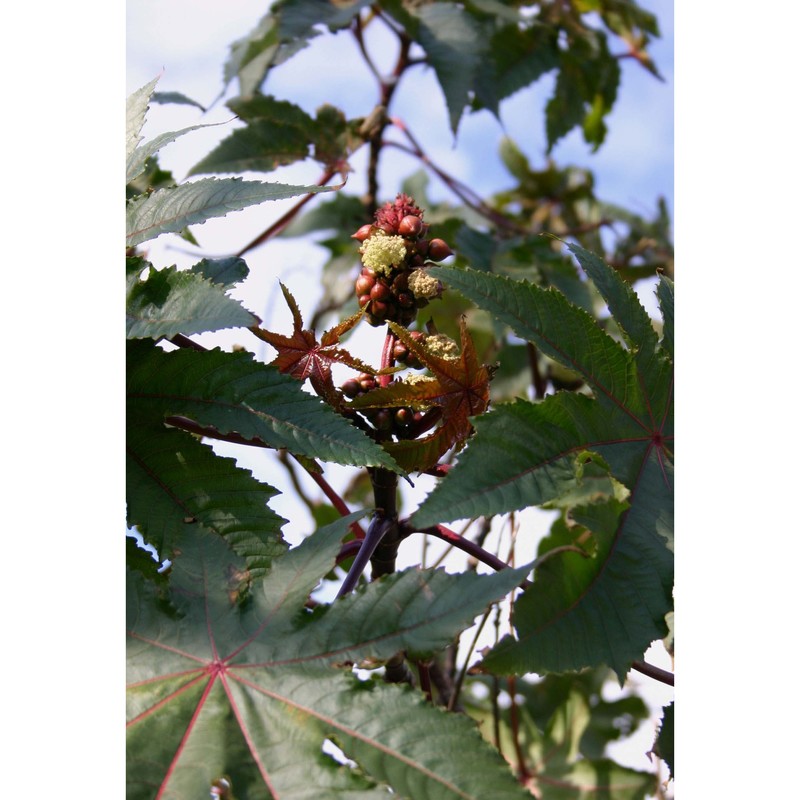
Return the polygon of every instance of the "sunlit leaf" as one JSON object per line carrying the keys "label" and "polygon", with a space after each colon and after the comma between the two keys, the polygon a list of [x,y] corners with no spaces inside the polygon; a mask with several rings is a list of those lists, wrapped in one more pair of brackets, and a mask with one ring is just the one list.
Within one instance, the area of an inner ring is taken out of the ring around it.
{"label": "sunlit leaf", "polygon": [[190,334],[236,327],[250,327],[257,319],[237,301],[227,296],[222,287],[205,279],[199,274],[187,271],[180,271],[173,267],[160,270],[150,269],[146,278],[142,280],[138,275],[129,274],[127,281],[126,318],[128,338],[150,338],[169,337],[179,333]]}
{"label": "sunlit leaf", "polygon": [[220,179],[209,178],[158,190],[149,195],[145,195],[128,202],[126,211],[127,245],[132,246],[155,238],[165,233],[180,231],[187,226],[201,223],[211,218],[224,216],[231,212],[268,201],[289,198],[304,194],[332,191],[341,187],[321,186],[299,186],[243,180],[239,178]]}

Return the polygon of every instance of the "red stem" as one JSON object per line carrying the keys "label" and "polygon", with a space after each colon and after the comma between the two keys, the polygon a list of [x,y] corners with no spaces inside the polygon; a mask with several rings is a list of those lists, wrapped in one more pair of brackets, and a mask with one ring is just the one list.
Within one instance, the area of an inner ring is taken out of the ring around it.
{"label": "red stem", "polygon": [[[321,473],[313,472],[298,460],[298,461],[306,470],[310,476],[317,484],[334,507],[339,512],[341,516],[346,516],[352,512],[344,501],[325,479]],[[365,538],[365,532],[358,522],[354,522],[349,526],[357,540],[362,540]]]}
{"label": "red stem", "polygon": [[[396,337],[390,330],[386,335],[383,347],[381,361],[381,369],[394,366],[395,363],[393,353]],[[379,376],[379,382],[381,389],[386,387],[392,382],[392,374],[388,374]]]}
{"label": "red stem", "polygon": [[[443,525],[438,525],[422,529],[417,532],[431,535],[441,539],[458,548],[493,568],[498,570],[506,568],[508,565],[496,556],[452,530]],[[414,532],[407,527],[407,522],[402,522],[401,527],[404,536]]]}
{"label": "red stem", "polygon": [[[237,258],[240,257],[282,231],[308,202],[317,195],[313,194],[306,195],[292,207],[282,216],[252,241],[235,254]],[[327,168],[315,185],[321,186],[326,185],[340,170],[331,168]]]}

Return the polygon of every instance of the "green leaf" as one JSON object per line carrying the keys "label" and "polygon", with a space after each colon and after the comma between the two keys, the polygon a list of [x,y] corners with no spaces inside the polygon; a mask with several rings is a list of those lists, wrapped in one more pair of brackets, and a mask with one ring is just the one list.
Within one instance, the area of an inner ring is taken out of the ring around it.
{"label": "green leaf", "polygon": [[154,239],[164,233],[181,231],[185,226],[201,223],[213,217],[225,216],[230,212],[271,200],[284,199],[298,195],[332,191],[341,187],[335,186],[299,186],[253,181],[245,181],[240,178],[219,179],[209,178],[159,190],[128,202],[126,212],[127,237],[126,242],[129,247]]}
{"label": "green leaf", "polygon": [[522,400],[498,406],[493,412],[474,418],[475,436],[451,472],[459,476],[457,480],[444,479],[432,492],[412,517],[413,524],[421,528],[440,522],[502,513],[548,502],[577,487],[576,460],[584,451],[595,421],[592,401],[584,396],[562,393],[536,405]]}
{"label": "green leaf", "polygon": [[[671,582],[672,556],[657,538],[639,524],[622,503],[612,499],[604,503],[572,509],[572,519],[592,532],[598,550],[591,558],[571,552],[563,552],[544,561],[536,571],[533,583],[517,601],[514,608],[515,638],[506,637],[483,659],[482,668],[500,673],[537,672],[576,670],[591,665],[606,664],[612,668],[622,684],[633,660],[638,659],[654,640],[662,637],[668,632],[664,617],[671,607]],[[545,549],[572,544],[572,535],[566,534],[556,540],[543,542]]]}
{"label": "green leaf", "polygon": [[286,101],[280,101],[270,96],[257,95],[251,98],[230,101],[229,106],[247,126],[236,130],[190,170],[189,174],[259,171],[269,172],[282,165],[286,165],[307,158],[315,127],[314,120],[298,106]]}
{"label": "green leaf", "polygon": [[622,332],[629,347],[649,357],[657,348],[657,336],[650,318],[631,286],[619,278],[615,271],[594,254],[577,245],[568,245],[569,249],[574,253],[581,266],[604,298],[613,317]]}
{"label": "green leaf", "polygon": [[[198,797],[208,794],[212,781],[226,775],[234,792],[250,798],[387,798],[387,786],[397,795],[423,800],[512,800],[527,797],[500,756],[482,740],[473,721],[430,706],[421,695],[410,690],[356,679],[353,673],[330,666],[347,658],[386,658],[400,642],[419,652],[451,640],[487,603],[502,596],[516,575],[474,576],[470,594],[459,593],[460,577],[433,570],[394,574],[371,585],[364,591],[311,613],[303,608],[308,595],[333,565],[340,542],[355,514],[320,530],[274,563],[265,579],[253,587],[248,603],[231,602],[228,576],[242,569],[236,557],[214,537],[194,535],[173,569],[170,598],[175,608],[167,614],[160,594],[135,573],[129,573],[128,684],[128,798],[153,796]],[[358,767],[339,765],[320,753],[326,739],[335,742]]]}
{"label": "green leaf", "polygon": [[276,9],[279,15],[279,28],[281,39],[285,41],[297,39],[308,39],[321,33],[314,28],[321,27],[334,31],[347,27],[362,8],[369,6],[372,0],[346,0],[342,2],[320,3],[316,0],[282,0]]}
{"label": "green leaf", "polygon": [[439,278],[510,327],[515,334],[535,344],[543,353],[579,375],[594,389],[595,396],[602,405],[628,414],[647,415],[648,407],[637,378],[635,362],[631,354],[601,329],[591,315],[570,303],[562,293],[552,288],[544,289],[526,281],[513,281],[504,277],[468,269],[460,270],[443,267],[429,268],[430,275]]}
{"label": "green leaf", "polygon": [[526,27],[516,24],[504,26],[492,35],[475,80],[475,91],[477,100],[498,117],[500,101],[535,82],[543,75],[557,67],[559,63],[558,32],[554,27],[537,24]]}
{"label": "green leaf", "polygon": [[645,800],[652,795],[656,787],[656,779],[652,773],[644,772],[621,766],[610,759],[591,760],[579,760],[568,770],[563,770],[557,775],[548,775],[539,782],[547,800],[595,800],[599,797],[607,797],[616,800]]}
{"label": "green leaf", "polygon": [[669,768],[670,778],[674,779],[675,775],[674,732],[674,703],[671,703],[663,709],[663,714],[656,741],[653,748],[654,753],[666,763]]}
{"label": "green leaf", "polygon": [[218,285],[229,288],[245,279],[249,273],[249,269],[246,263],[242,258],[234,256],[225,258],[211,259],[203,259],[191,267],[190,272],[201,276]]}
{"label": "green leaf", "polygon": [[658,299],[664,322],[663,327],[663,339],[662,344],[669,354],[674,357],[674,284],[667,276],[661,275],[657,290]]}
{"label": "green leaf", "polygon": [[[580,584],[554,583],[541,613],[532,601],[519,601],[514,614],[520,641],[507,640],[491,665],[502,670],[574,669],[608,663],[622,679],[631,661],[640,658],[651,641],[666,634],[664,617],[671,608],[673,504],[672,445],[673,367],[668,353],[661,349],[649,318],[633,293],[612,269],[579,248],[576,252],[606,301],[630,349],[609,337],[591,317],[553,290],[479,271],[431,268],[431,274],[444,280],[553,359],[582,376],[594,396],[561,391],[535,404],[521,399],[473,420],[476,433],[454,468],[422,504],[411,520],[420,528],[440,521],[496,514],[547,503],[576,492],[588,457],[629,490],[630,508],[615,521],[599,519],[599,533],[589,524],[585,525],[608,544],[581,573]],[[639,600],[627,598],[626,570],[630,570]],[[591,621],[594,627],[586,627],[584,613],[604,615]],[[617,598],[612,609],[602,603],[601,598]],[[619,563],[629,553],[631,562],[620,568]],[[530,596],[539,596],[535,581]],[[601,580],[593,590],[595,573]]]}
{"label": "green leaf", "polygon": [[416,11],[419,22],[417,37],[435,71],[444,94],[449,114],[452,133],[456,134],[463,111],[469,100],[469,94],[486,46],[480,28],[463,6],[448,2],[420,5]]}
{"label": "green leaf", "polygon": [[157,92],[153,94],[151,100],[156,103],[163,104],[169,104],[188,105],[196,107],[205,113],[206,108],[198,102],[181,93],[172,91],[174,92]]}
{"label": "green leaf", "polygon": [[275,489],[254,479],[250,472],[236,467],[233,459],[216,456],[211,449],[188,434],[156,425],[145,416],[137,414],[128,414],[126,440],[126,493],[128,508],[128,525],[136,527],[147,542],[155,547],[161,558],[175,558],[176,548],[181,549],[187,538],[202,532],[210,532],[220,536],[243,558],[252,578],[260,577],[273,558],[285,552],[286,546],[280,531],[285,521],[267,506],[267,502],[278,493]]}
{"label": "green leaf", "polygon": [[577,125],[583,125],[585,142],[594,145],[594,151],[603,143],[606,133],[606,127],[603,120],[611,110],[615,101],[621,73],[617,60],[609,51],[605,33],[584,28],[579,37],[573,37],[569,48],[560,52],[560,65],[554,93],[546,107],[546,129],[549,153],[558,141]]}
{"label": "green leaf", "polygon": [[257,318],[241,306],[239,302],[227,296],[222,287],[206,279],[200,274],[170,267],[160,270],[151,269],[143,281],[137,274],[129,274],[127,278],[126,319],[126,331],[128,339],[169,337],[178,333],[189,334],[239,327],[249,327],[257,323]]}
{"label": "green leaf", "polygon": [[217,349],[203,352],[184,350],[169,353],[143,343],[129,343],[128,399],[132,407],[160,419],[172,415],[186,416],[201,426],[210,426],[223,434],[235,434],[269,447],[285,448],[294,453],[337,463],[358,466],[381,466],[397,471],[396,463],[376,443],[319,400],[303,390],[298,381],[256,361],[251,354],[246,352],[226,353]]}
{"label": "green leaf", "polygon": [[485,738],[492,739],[499,733],[500,751],[522,753],[529,771],[536,776],[536,785],[543,798],[557,797],[570,798],[624,797],[641,800],[655,791],[655,775],[613,765],[604,755],[607,743],[628,737],[650,713],[640,697],[630,696],[609,703],[601,698],[608,670],[596,669],[574,674],[550,674],[534,682],[516,681],[512,684],[493,678],[474,678],[488,689],[487,696],[505,687],[514,698],[514,709],[496,704],[488,696],[484,700],[464,694],[468,712],[478,720]]}
{"label": "green leaf", "polygon": [[234,78],[239,78],[240,94],[246,97],[252,95],[262,83],[270,67],[278,60],[280,48],[276,17],[268,12],[259,21],[251,32],[231,44],[229,57],[223,67],[224,86],[227,87]]}
{"label": "green leaf", "polygon": [[347,243],[348,255],[352,261],[352,251],[353,241],[351,236],[363,223],[365,215],[365,207],[361,200],[356,196],[339,193],[328,199],[323,199],[312,209],[301,216],[294,218],[279,234],[283,237],[295,237],[318,231],[330,232],[338,237]]}
{"label": "green leaf", "polygon": [[139,545],[135,538],[129,534],[126,538],[126,563],[129,569],[139,572],[147,579],[154,582],[166,583],[166,575],[163,573],[159,573],[160,563],[150,551]]}

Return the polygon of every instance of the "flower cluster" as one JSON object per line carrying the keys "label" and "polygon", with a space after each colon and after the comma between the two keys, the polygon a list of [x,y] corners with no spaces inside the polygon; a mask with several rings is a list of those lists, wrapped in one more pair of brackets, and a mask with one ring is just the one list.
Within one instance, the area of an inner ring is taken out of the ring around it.
{"label": "flower cluster", "polygon": [[375,223],[362,226],[352,237],[362,243],[359,250],[363,266],[355,284],[355,293],[369,323],[377,327],[389,320],[408,326],[416,317],[417,311],[442,294],[442,284],[427,274],[425,267],[433,262],[440,261],[452,255],[452,249],[441,239],[428,239],[429,226],[423,220],[423,212],[408,195],[400,193],[394,201],[385,203],[375,214]]}

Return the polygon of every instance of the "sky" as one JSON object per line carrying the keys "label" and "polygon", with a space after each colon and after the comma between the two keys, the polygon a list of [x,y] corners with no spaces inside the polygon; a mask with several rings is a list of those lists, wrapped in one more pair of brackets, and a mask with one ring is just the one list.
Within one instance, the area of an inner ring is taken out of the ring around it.
{"label": "sky", "polygon": [[[14,735],[7,744],[4,787],[9,795],[62,796],[66,780],[103,795],[122,778],[125,739],[120,727],[125,643],[117,632],[124,613],[124,549],[118,526],[124,511],[124,343],[120,334],[123,283],[118,266],[125,219],[116,206],[124,154],[124,97],[164,69],[163,87],[190,92],[190,80],[213,86],[229,42],[241,34],[240,9],[257,19],[262,7],[248,0],[220,4],[131,0],[126,4],[30,3],[17,7],[0,53],[4,74],[4,266],[3,315],[5,386],[4,574],[0,589],[8,687],[3,716]],[[677,396],[681,457],[677,478],[677,602],[680,627],[678,694],[686,713],[678,717],[681,800],[714,796],[723,789],[763,797],[786,797],[795,755],[793,728],[799,710],[792,687],[797,608],[794,548],[794,329],[800,279],[793,246],[798,178],[795,112],[797,6],[776,1],[725,6],[675,0],[675,141],[674,223],[679,290]],[[661,116],[662,101],[638,98],[638,118],[647,133],[617,146],[617,172],[631,173],[626,146],[660,153],[673,135],[671,112]],[[652,204],[654,193],[670,194],[670,181],[646,179],[644,193],[628,188],[622,202]],[[267,206],[246,224],[254,230],[268,221]],[[163,120],[163,131],[197,121]],[[656,55],[662,73],[671,58]],[[601,183],[602,194],[611,199],[612,186]]]}

